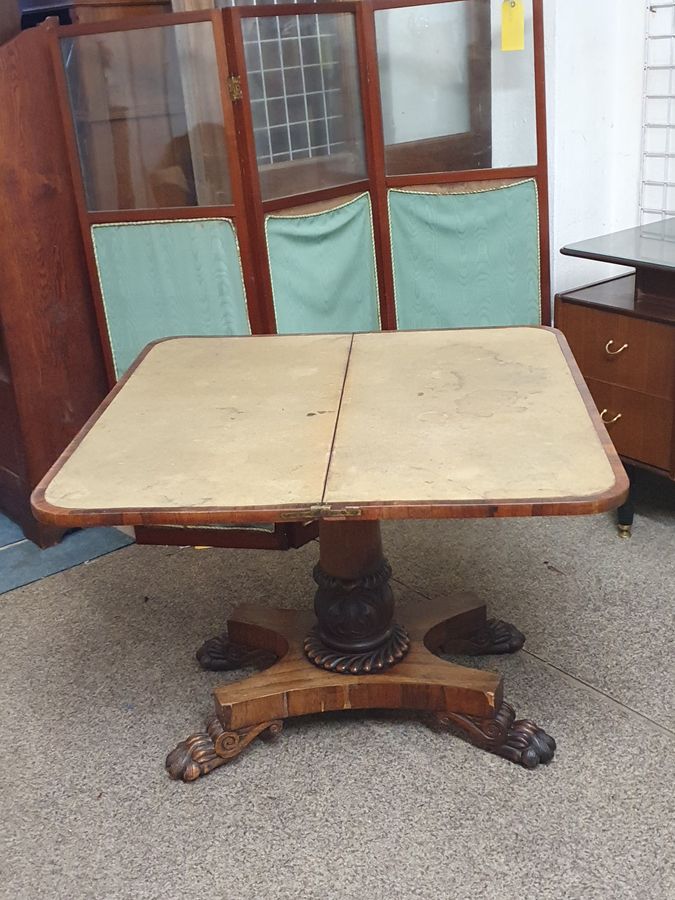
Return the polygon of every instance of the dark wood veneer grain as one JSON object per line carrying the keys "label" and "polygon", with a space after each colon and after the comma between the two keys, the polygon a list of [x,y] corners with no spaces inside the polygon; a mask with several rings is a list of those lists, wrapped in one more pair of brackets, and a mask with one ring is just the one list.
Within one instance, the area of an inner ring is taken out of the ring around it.
{"label": "dark wood veneer grain", "polygon": [[69,168],[61,120],[53,98],[53,83],[47,30],[43,27],[24,32],[0,49],[0,319],[2,342],[3,402],[0,430],[3,434],[0,465],[7,469],[0,494],[0,508],[16,519],[30,538],[43,545],[53,544],[61,532],[37,522],[30,513],[29,493],[103,398],[107,387]]}

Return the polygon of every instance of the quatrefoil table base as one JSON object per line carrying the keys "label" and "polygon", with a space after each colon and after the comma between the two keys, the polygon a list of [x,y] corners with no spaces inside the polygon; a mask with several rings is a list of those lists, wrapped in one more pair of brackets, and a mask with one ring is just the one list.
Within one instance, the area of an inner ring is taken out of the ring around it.
{"label": "quatrefoil table base", "polygon": [[235,758],[256,738],[268,739],[278,735],[286,718],[344,710],[397,709],[426,714],[430,726],[460,730],[476,745],[531,769],[552,759],[556,742],[530,720],[517,720],[513,708],[503,700],[501,675],[457,665],[442,658],[440,654],[489,654],[513,652],[522,646],[525,637],[509,623],[488,619],[485,605],[468,592],[435,605],[420,596],[420,603],[396,610],[389,580],[392,571],[382,555],[379,522],[321,522],[321,559],[313,574],[318,585],[314,612],[247,606],[237,608],[229,620],[227,634],[207,642],[196,655],[205,669],[234,669],[257,664],[270,666],[244,680],[215,688],[215,711],[202,731],[190,736],[170,753],[165,764],[171,778],[192,781]]}

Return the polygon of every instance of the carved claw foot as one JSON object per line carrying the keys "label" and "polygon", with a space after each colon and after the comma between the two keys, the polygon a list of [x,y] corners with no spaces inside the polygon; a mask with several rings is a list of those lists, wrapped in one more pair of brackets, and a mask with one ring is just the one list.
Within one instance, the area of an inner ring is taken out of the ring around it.
{"label": "carved claw foot", "polygon": [[448,654],[457,653],[467,655],[492,655],[513,653],[521,649],[525,642],[525,635],[510,623],[497,619],[492,618],[487,620],[481,628],[457,640],[447,639],[441,651]]}
{"label": "carved claw foot", "polygon": [[237,756],[258,736],[268,741],[279,735],[283,727],[281,721],[271,721],[235,731],[228,731],[224,729],[217,716],[213,715],[206,723],[206,731],[193,735],[179,744],[167,757],[165,765],[171,779],[189,782],[209,773]]}
{"label": "carved claw foot", "polygon": [[215,741],[219,731],[223,730],[216,716],[207,720],[205,732],[195,734],[178,744],[176,748],[167,756],[165,764],[169,775],[172,779],[189,782],[209,773],[214,769],[224,764],[226,760],[218,755],[215,749]]}
{"label": "carved claw foot", "polygon": [[471,742],[481,748],[503,757],[528,769],[536,768],[540,763],[544,764],[550,762],[553,758],[556,747],[556,741],[530,720],[515,720],[515,710],[505,701],[494,718],[482,718],[449,713],[437,713],[434,717],[435,725],[443,729],[455,727],[465,732]]}
{"label": "carved claw foot", "polygon": [[218,636],[207,640],[196,653],[196,657],[201,667],[207,670],[220,671],[239,669],[254,666],[264,668],[276,661],[276,656],[268,651],[249,647],[229,641],[227,633]]}
{"label": "carved claw foot", "polygon": [[493,752],[511,761],[530,769],[537,767],[540,763],[545,764],[553,759],[556,748],[556,743],[554,739],[530,720],[517,720],[513,724],[504,743]]}

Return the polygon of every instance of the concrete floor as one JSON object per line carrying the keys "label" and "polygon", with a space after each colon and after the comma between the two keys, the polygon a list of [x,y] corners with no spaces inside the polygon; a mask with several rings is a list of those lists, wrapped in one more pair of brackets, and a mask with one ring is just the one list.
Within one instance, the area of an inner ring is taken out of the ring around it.
{"label": "concrete floor", "polygon": [[167,751],[202,724],[210,709],[209,686],[238,676],[204,673],[195,664],[194,650],[204,638],[220,631],[230,607],[243,601],[282,606],[311,605],[316,544],[285,554],[131,546],[0,596],[0,719],[5,753],[0,779],[0,898],[184,898],[348,900],[483,898],[673,899],[675,895],[675,655],[673,651],[675,574],[675,490],[661,482],[644,487],[633,539],[617,539],[612,517],[388,524],[384,536],[402,600],[413,586],[434,595],[469,587],[488,599],[492,613],[515,623],[528,635],[525,649],[513,657],[484,660],[506,675],[506,695],[522,716],[533,718],[558,740],[554,762],[531,773],[400,714],[351,714],[289,722],[277,744],[254,743],[237,761],[190,785],[169,781],[162,766]]}

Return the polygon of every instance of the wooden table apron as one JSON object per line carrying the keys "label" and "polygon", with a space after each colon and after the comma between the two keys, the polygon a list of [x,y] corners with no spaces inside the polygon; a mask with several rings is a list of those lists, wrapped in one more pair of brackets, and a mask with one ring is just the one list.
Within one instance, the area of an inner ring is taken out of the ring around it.
{"label": "wooden table apron", "polygon": [[278,735],[284,718],[329,710],[396,708],[424,711],[437,726],[461,728],[475,744],[530,768],[552,759],[556,743],[530,720],[519,720],[503,698],[500,675],[450,664],[441,654],[515,652],[525,640],[514,626],[487,617],[485,604],[467,593],[434,605],[420,594],[418,604],[397,612],[379,527],[381,519],[598,513],[618,505],[626,496],[628,481],[562,335],[546,327],[451,331],[230,338],[177,338],[150,345],[37,488],[32,498],[36,516],[58,525],[253,523],[309,519],[320,520],[320,558],[313,572],[317,586],[313,612],[242,607],[230,617],[227,634],[208,640],[196,654],[205,669],[230,669],[256,664],[264,670],[244,681],[215,688],[215,713],[204,730],[181,742],[166,760],[170,776],[190,781],[236,757],[254,738]]}

